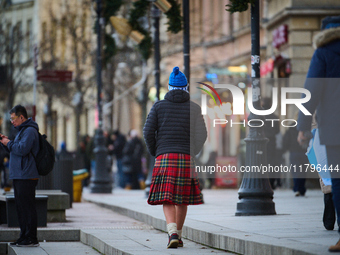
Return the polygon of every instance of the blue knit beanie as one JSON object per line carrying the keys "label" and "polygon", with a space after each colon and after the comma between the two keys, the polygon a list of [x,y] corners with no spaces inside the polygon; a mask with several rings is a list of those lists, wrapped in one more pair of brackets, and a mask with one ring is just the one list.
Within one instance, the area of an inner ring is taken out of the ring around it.
{"label": "blue knit beanie", "polygon": [[173,68],[173,72],[170,74],[169,81],[169,85],[173,87],[186,87],[188,84],[186,76],[180,71],[179,70],[179,66],[178,68],[177,66]]}
{"label": "blue knit beanie", "polygon": [[326,29],[338,27],[340,26],[340,16],[328,16],[322,20],[321,30]]}

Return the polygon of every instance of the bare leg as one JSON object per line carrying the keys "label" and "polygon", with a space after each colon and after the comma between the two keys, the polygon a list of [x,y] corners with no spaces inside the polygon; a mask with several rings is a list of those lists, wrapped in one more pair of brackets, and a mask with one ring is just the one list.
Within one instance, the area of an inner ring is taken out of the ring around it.
{"label": "bare leg", "polygon": [[167,224],[172,223],[176,223],[176,209],[175,205],[167,204],[163,204],[163,210],[166,220]]}
{"label": "bare leg", "polygon": [[175,205],[165,204],[163,204],[163,211],[166,219],[167,225],[167,230],[169,237],[169,241],[167,247],[168,248],[177,248],[179,243],[177,232],[176,215],[176,209]]}
{"label": "bare leg", "polygon": [[179,206],[176,206],[176,218],[177,228],[178,230],[182,230],[182,226],[183,227],[187,212],[187,205],[183,205]]}

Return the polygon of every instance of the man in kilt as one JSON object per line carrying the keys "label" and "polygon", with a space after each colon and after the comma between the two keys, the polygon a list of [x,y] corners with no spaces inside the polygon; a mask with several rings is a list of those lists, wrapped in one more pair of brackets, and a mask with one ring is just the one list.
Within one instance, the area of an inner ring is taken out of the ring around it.
{"label": "man in kilt", "polygon": [[148,201],[149,205],[163,205],[163,209],[167,224],[167,228],[169,237],[167,248],[172,248],[183,247],[182,234],[182,228],[186,217],[188,205],[195,205],[203,203],[203,198],[199,186],[198,179],[193,175],[194,163],[194,157],[202,149],[207,137],[207,133],[205,123],[202,115],[200,106],[190,100],[190,96],[187,89],[189,85],[185,76],[178,67],[174,67],[173,71],[170,75],[169,80],[169,91],[165,96],[164,100],[158,101],[154,104],[148,116],[144,126],[143,133],[147,148],[150,154],[156,157]]}

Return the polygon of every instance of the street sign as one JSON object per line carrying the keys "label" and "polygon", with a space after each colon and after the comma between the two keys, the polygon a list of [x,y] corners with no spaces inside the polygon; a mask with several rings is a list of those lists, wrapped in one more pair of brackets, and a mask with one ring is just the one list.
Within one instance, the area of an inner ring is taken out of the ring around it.
{"label": "street sign", "polygon": [[62,70],[37,70],[37,79],[38,81],[49,82],[71,82],[72,80],[72,71]]}
{"label": "street sign", "polygon": [[280,46],[288,42],[288,36],[289,32],[288,29],[288,25],[284,24],[279,27],[272,32],[273,39],[272,43],[273,47],[278,48],[276,49],[280,48]]}

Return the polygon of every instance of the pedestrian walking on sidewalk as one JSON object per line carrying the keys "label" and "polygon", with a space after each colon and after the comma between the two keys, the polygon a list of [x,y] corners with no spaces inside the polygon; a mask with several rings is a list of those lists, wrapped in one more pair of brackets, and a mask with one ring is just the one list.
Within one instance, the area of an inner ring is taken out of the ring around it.
{"label": "pedestrian walking on sidewalk", "polygon": [[[265,135],[269,140],[266,147],[267,153],[267,164],[274,167],[278,165],[277,159],[278,149],[277,151],[276,140],[276,136],[280,131],[280,127],[277,121],[274,123],[266,122],[264,126],[264,131]],[[276,187],[280,185],[280,180],[279,176],[271,176],[271,178],[269,179],[272,190],[276,189]],[[265,110],[269,110],[271,107],[272,103],[272,99],[268,97],[266,97],[262,99],[262,108]],[[266,115],[266,119],[278,119],[278,116],[273,113],[267,116]]]}
{"label": "pedestrian walking on sidewalk", "polygon": [[125,145],[123,151],[123,158],[122,158],[124,178],[125,182],[126,182],[125,189],[139,189],[143,187],[144,183],[144,177],[142,173],[142,157],[144,150],[143,144],[142,140],[138,136],[138,130],[133,129],[128,132],[128,140]]}
{"label": "pedestrian walking on sidewalk", "polygon": [[0,134],[1,139],[0,141],[4,148],[6,148],[10,154],[9,165],[9,178],[13,180],[14,195],[20,229],[20,236],[18,240],[10,244],[24,247],[35,246],[39,246],[37,238],[37,215],[35,201],[35,189],[38,182],[39,176],[34,158],[32,154],[36,156],[39,150],[39,139],[38,132],[39,128],[36,122],[29,118],[28,118],[26,110],[23,106],[17,105],[9,112],[12,125],[19,131],[14,139],[15,140],[9,140],[7,136]]}
{"label": "pedestrian walking on sidewalk", "polygon": [[198,180],[193,174],[194,162],[194,156],[197,155],[202,148],[207,136],[206,126],[202,115],[200,106],[190,101],[190,96],[187,89],[189,85],[185,76],[178,67],[174,67],[173,72],[170,74],[168,87],[169,91],[165,96],[164,100],[158,101],[154,104],[147,118],[143,131],[144,138],[149,152],[151,155],[156,157],[148,201],[149,205],[163,205],[163,211],[166,219],[169,238],[167,248],[172,248],[183,247],[182,236],[182,228],[186,217],[188,205],[197,205],[203,203],[203,197],[199,188]]}
{"label": "pedestrian walking on sidewalk", "polygon": [[[290,163],[295,169],[299,169],[299,166],[304,166],[309,163],[308,159],[306,155],[307,148],[300,145],[297,140],[298,132],[297,128],[292,126],[286,132],[283,137],[283,152],[289,151],[289,157]],[[292,172],[293,182],[293,190],[296,197],[304,196],[306,192],[305,181],[306,183],[306,174],[304,171],[300,172]]]}
{"label": "pedestrian walking on sidewalk", "polygon": [[117,171],[116,178],[118,180],[117,183],[119,187],[124,188],[126,184],[126,181],[124,176],[122,159],[123,157],[123,150],[126,143],[126,139],[124,135],[119,132],[121,131],[117,130],[111,135],[111,139],[113,140],[113,145],[109,147],[109,153],[116,156],[117,167]]}
{"label": "pedestrian walking on sidewalk", "polygon": [[[311,94],[311,99],[303,105],[312,115],[317,109],[316,117],[318,125],[320,138],[320,144],[326,145],[328,166],[332,166],[333,169],[340,169],[340,134],[339,130],[340,122],[340,91],[339,80],[334,78],[340,78],[340,16],[329,16],[322,20],[322,30],[314,39],[315,51],[311,61],[305,84],[305,88],[309,90]],[[337,215],[338,225],[340,218],[340,175],[335,171],[331,171],[332,183],[332,188],[333,200]],[[308,140],[305,132],[311,130],[312,116],[307,116],[300,112],[297,127],[299,131],[298,137],[298,141],[302,144]],[[336,245],[330,247],[328,251],[336,252],[340,252],[340,239]],[[319,79],[321,78],[331,78],[333,79]]]}

